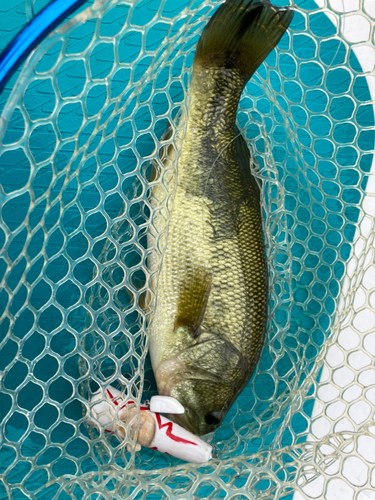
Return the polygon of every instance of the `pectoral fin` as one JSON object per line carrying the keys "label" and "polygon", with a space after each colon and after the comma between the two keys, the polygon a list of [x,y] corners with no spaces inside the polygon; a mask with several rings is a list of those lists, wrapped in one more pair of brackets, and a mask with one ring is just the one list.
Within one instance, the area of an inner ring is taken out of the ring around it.
{"label": "pectoral fin", "polygon": [[187,328],[193,338],[199,337],[200,326],[203,320],[211,288],[211,273],[205,268],[199,267],[192,270],[185,278],[180,285],[179,290],[179,295],[175,325],[175,329],[182,327]]}

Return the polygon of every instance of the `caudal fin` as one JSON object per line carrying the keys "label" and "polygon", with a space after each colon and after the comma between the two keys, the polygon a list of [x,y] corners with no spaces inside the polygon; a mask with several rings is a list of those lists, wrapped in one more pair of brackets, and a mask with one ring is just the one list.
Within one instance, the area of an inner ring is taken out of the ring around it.
{"label": "caudal fin", "polygon": [[267,0],[227,0],[214,14],[205,28],[198,43],[194,63],[207,67],[212,66],[216,67],[235,68],[240,70],[243,78],[246,82],[277,44],[287,29],[293,17],[294,12],[289,8],[281,8],[273,5]]}

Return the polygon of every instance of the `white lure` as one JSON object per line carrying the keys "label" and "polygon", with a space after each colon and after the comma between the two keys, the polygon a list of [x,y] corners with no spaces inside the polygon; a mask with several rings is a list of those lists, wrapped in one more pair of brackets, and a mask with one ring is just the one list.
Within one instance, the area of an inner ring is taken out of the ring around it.
{"label": "white lure", "polygon": [[136,451],[144,446],[175,457],[188,462],[201,463],[209,461],[212,457],[212,447],[197,436],[160,414],[161,412],[181,414],[185,411],[182,406],[175,398],[164,396],[153,396],[150,401],[150,406],[140,405],[139,420],[136,419],[137,411],[132,400],[125,403],[120,391],[108,385],[105,391],[105,401],[100,391],[92,397],[91,403],[99,402],[91,407],[91,417],[86,422],[98,428],[104,427],[105,432],[114,432],[123,439],[126,437],[124,424],[131,424],[131,428],[138,428]]}

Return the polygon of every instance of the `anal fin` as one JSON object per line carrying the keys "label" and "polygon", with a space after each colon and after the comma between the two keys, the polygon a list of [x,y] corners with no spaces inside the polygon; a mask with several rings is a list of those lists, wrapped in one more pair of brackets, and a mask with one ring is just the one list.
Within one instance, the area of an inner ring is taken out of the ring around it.
{"label": "anal fin", "polygon": [[174,326],[175,330],[182,327],[187,328],[190,334],[194,339],[200,334],[200,328],[206,309],[211,288],[212,280],[210,271],[203,267],[198,267],[191,270],[180,284],[176,318]]}

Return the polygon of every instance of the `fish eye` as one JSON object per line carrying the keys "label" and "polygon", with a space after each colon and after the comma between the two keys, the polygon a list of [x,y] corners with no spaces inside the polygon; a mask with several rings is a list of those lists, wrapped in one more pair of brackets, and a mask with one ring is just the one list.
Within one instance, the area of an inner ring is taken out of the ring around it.
{"label": "fish eye", "polygon": [[220,424],[222,418],[222,414],[223,413],[214,411],[214,412],[207,413],[204,418],[205,418],[205,422],[209,425],[216,426]]}

